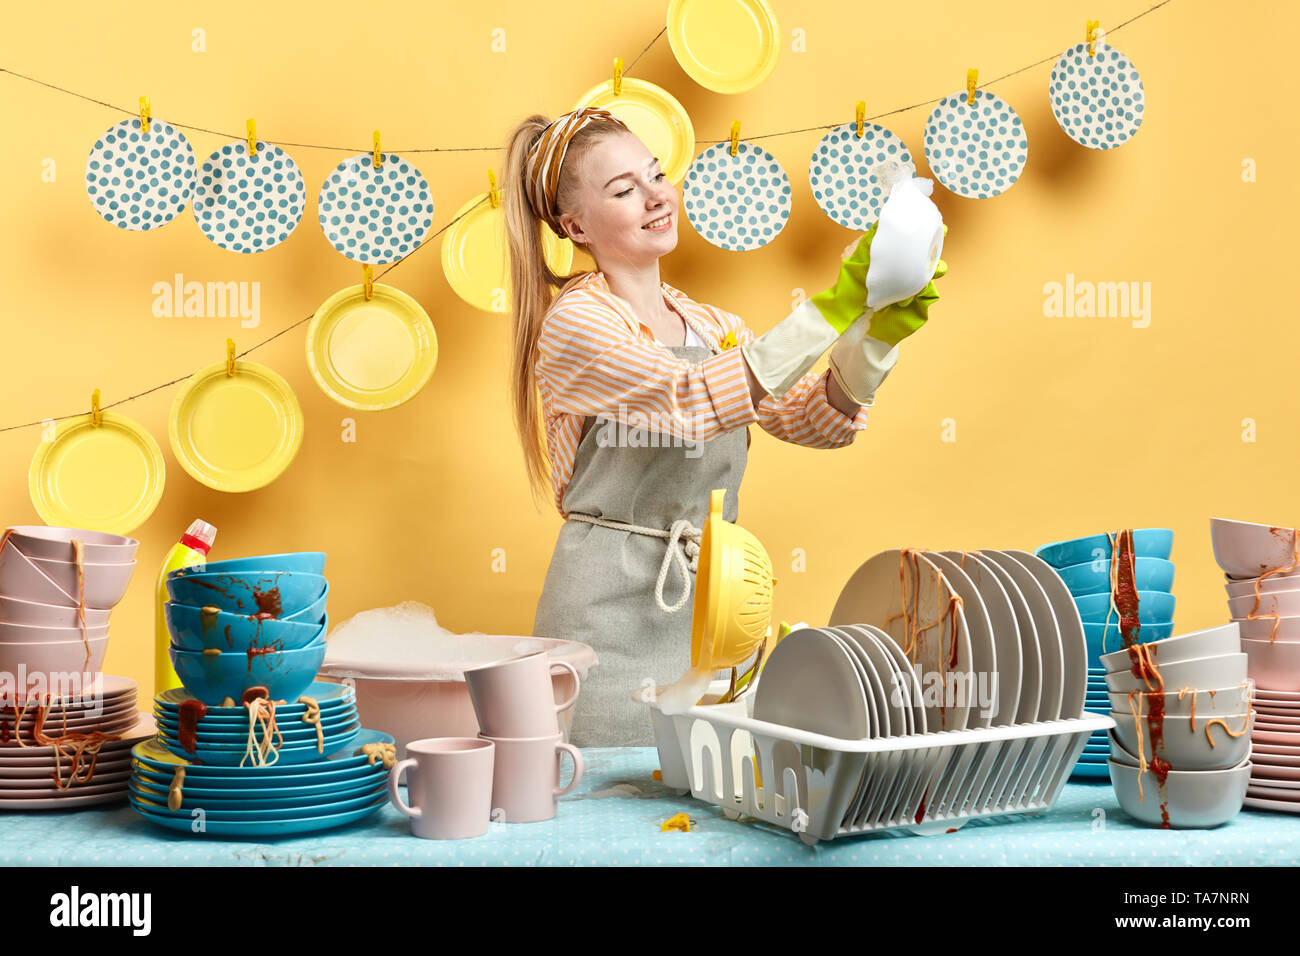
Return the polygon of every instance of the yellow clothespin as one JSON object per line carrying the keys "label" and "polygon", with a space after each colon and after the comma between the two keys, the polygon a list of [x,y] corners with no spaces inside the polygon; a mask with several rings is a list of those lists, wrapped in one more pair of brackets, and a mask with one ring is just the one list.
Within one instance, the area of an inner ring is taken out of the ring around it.
{"label": "yellow clothespin", "polygon": [[675,815],[661,824],[661,832],[690,832],[696,822],[690,819],[687,813],[683,812]]}
{"label": "yellow clothespin", "polygon": [[380,145],[380,130],[374,130],[373,135],[373,159],[374,169],[379,170],[382,164],[382,157]]}
{"label": "yellow clothespin", "polygon": [[737,346],[737,340],[734,331],[729,331],[720,344],[721,351],[727,351]]}
{"label": "yellow clothespin", "polygon": [[92,426],[98,427],[102,422],[102,414],[100,406],[100,390],[97,388],[92,391],[90,419]]}
{"label": "yellow clothespin", "polygon": [[615,57],[614,62],[613,94],[619,97],[622,93],[623,67],[623,61],[621,57]]}
{"label": "yellow clothespin", "polygon": [[1099,27],[1099,20],[1086,20],[1086,40],[1088,43],[1088,54],[1090,58],[1095,55],[1095,50],[1097,35]]}
{"label": "yellow clothespin", "polygon": [[228,338],[226,344],[226,373],[228,377],[232,377],[236,374],[235,354],[236,353],[234,339]]}
{"label": "yellow clothespin", "polygon": [[146,95],[139,98],[140,109],[141,131],[145,135],[149,132],[149,127],[151,114],[150,99]]}
{"label": "yellow clothespin", "polygon": [[730,155],[734,157],[738,155],[738,144],[739,138],[740,122],[737,120],[732,122],[731,127]]}
{"label": "yellow clothespin", "polygon": [[500,193],[496,181],[494,171],[489,169],[488,173],[489,185],[488,197],[493,208],[498,208],[500,205]]}
{"label": "yellow clothespin", "polygon": [[856,134],[857,138],[863,138],[864,134],[865,114],[865,101],[858,101],[856,107]]}
{"label": "yellow clothespin", "polygon": [[256,131],[254,119],[249,118],[246,124],[249,158],[255,158],[257,153],[256,140]]}
{"label": "yellow clothespin", "polygon": [[373,271],[371,265],[367,264],[363,264],[363,292],[365,300],[368,301],[373,298]]}
{"label": "yellow clothespin", "polygon": [[975,68],[969,68],[967,72],[967,98],[968,106],[974,106],[975,102],[976,87],[978,76],[978,70]]}

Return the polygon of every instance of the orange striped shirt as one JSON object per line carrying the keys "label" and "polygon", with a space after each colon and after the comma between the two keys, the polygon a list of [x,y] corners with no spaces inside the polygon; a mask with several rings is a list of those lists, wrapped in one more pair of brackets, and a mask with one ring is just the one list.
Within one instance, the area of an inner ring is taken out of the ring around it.
{"label": "orange striped shirt", "polygon": [[[612,292],[602,272],[587,272],[569,282],[556,296],[543,321],[538,344],[537,375],[556,507],[563,516],[563,494],[570,480],[586,417],[653,422],[652,431],[686,440],[705,441],[754,422],[779,439],[818,449],[847,446],[868,423],[864,407],[851,419],[829,404],[825,388],[830,372],[809,372],[780,399],[764,398],[756,408],[751,401],[741,348],[732,348],[695,363],[675,357],[634,314],[628,302]],[[738,347],[754,339],[754,334],[737,315],[695,301],[666,282],[660,284],[678,310],[689,313],[714,338],[709,344],[717,347],[732,332]]]}

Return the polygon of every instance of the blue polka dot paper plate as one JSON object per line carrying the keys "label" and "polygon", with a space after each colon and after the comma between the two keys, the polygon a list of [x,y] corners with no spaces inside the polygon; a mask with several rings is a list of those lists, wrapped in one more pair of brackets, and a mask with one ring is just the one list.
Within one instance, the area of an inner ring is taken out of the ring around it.
{"label": "blue polka dot paper plate", "polygon": [[85,170],[85,181],[88,198],[96,212],[109,223],[132,231],[147,231],[168,224],[188,205],[195,186],[196,166],[193,150],[185,136],[171,125],[156,118],[150,120],[148,133],[142,133],[140,117],[133,117],[111,127],[93,144]]}
{"label": "blue polka dot paper plate", "polygon": [[787,174],[773,155],[761,147],[742,142],[738,143],[736,156],[732,156],[729,141],[714,145],[700,154],[690,168],[683,184],[683,199],[689,221],[702,237],[721,248],[733,251],[748,251],[766,245],[783,229],[789,217],[791,205],[791,188]]}
{"label": "blue polka dot paper plate", "polygon": [[375,170],[372,153],[355,155],[340,163],[327,178],[320,191],[318,202],[319,223],[326,237],[336,250],[355,262],[367,264],[385,264],[398,261],[416,249],[431,227],[433,204],[429,186],[419,170],[395,154],[382,153],[380,168]]}
{"label": "blue polka dot paper plate", "polygon": [[305,208],[305,186],[298,166],[287,153],[272,144],[256,141],[256,155],[250,157],[247,140],[223,145],[200,166],[193,206],[197,224],[206,237],[220,247],[239,253],[256,253],[272,248],[287,238],[299,224]]}
{"label": "blue polka dot paper plate", "polygon": [[969,198],[990,198],[1001,194],[1014,185],[1023,171],[1027,158],[1028,146],[1027,135],[1021,119],[1013,108],[998,96],[983,90],[976,90],[974,104],[969,106],[967,91],[956,92],[941,101],[928,118],[925,130],[925,151],[927,160],[940,183],[955,194]]}
{"label": "blue polka dot paper plate", "polygon": [[877,218],[887,196],[889,179],[882,180],[881,173],[893,163],[915,175],[916,167],[909,150],[895,133],[876,124],[863,123],[863,137],[857,137],[856,122],[834,128],[825,135],[813,152],[809,166],[809,179],[814,197],[825,214],[840,225],[857,232],[865,232]]}
{"label": "blue polka dot paper plate", "polygon": [[1128,141],[1140,128],[1144,111],[1144,89],[1137,68],[1119,51],[1102,43],[1095,44],[1095,55],[1089,56],[1087,41],[1068,49],[1056,63],[1049,80],[1049,94],[1054,115],[1062,129],[1077,142],[1092,149],[1112,149]]}

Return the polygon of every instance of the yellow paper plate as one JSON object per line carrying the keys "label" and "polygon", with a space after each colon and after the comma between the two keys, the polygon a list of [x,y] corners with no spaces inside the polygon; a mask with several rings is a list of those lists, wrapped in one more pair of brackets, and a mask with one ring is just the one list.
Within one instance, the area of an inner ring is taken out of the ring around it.
{"label": "yellow paper plate", "polygon": [[700,85],[715,92],[730,94],[743,93],[761,84],[774,69],[780,52],[777,20],[765,0],[670,0],[667,16],[668,36],[674,55],[684,70]]}
{"label": "yellow paper plate", "polygon": [[615,96],[612,78],[588,91],[578,100],[575,108],[594,107],[607,109],[618,117],[642,140],[653,155],[659,158],[661,167],[671,182],[680,182],[694,158],[695,138],[692,121],[681,103],[665,90],[653,84],[624,76],[620,95]]}
{"label": "yellow paper plate", "polygon": [[126,535],[136,529],[153,513],[162,495],[165,479],[165,463],[157,442],[140,424],[124,416],[105,410],[99,425],[93,425],[89,415],[58,424],[54,441],[40,443],[29,469],[29,495],[39,515],[49,525],[84,529]]}
{"label": "yellow paper plate", "polygon": [[219,491],[244,492],[258,489],[272,482],[289,466],[302,444],[304,423],[300,405],[288,382],[268,367],[250,362],[237,361],[235,374],[229,377],[224,360],[195,372],[177,395],[170,411],[169,434],[172,449],[183,469],[200,483]]}
{"label": "yellow paper plate", "polygon": [[[445,231],[442,247],[442,264],[449,284],[464,301],[481,310],[507,314],[512,306],[504,221],[504,207],[493,208],[484,193],[470,200],[456,214],[453,225]],[[547,227],[541,230],[544,254],[551,269],[560,274],[567,274],[573,263],[573,242],[558,237]]]}
{"label": "yellow paper plate", "polygon": [[432,320],[414,298],[391,286],[373,283],[371,300],[365,300],[363,284],[337,291],[316,310],[307,332],[306,349],[309,368],[320,387],[336,402],[357,410],[378,411],[394,407],[411,399],[426,385],[436,367],[438,347]]}

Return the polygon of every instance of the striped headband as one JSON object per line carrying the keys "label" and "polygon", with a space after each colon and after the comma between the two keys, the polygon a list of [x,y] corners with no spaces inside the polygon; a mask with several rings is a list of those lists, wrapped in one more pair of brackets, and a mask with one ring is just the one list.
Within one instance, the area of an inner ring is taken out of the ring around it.
{"label": "striped headband", "polygon": [[556,203],[561,168],[570,142],[579,131],[594,121],[610,121],[627,130],[625,123],[606,109],[584,107],[558,117],[547,126],[527,156],[525,171],[525,183],[530,204],[538,217],[546,222],[559,238],[568,238],[560,223]]}

